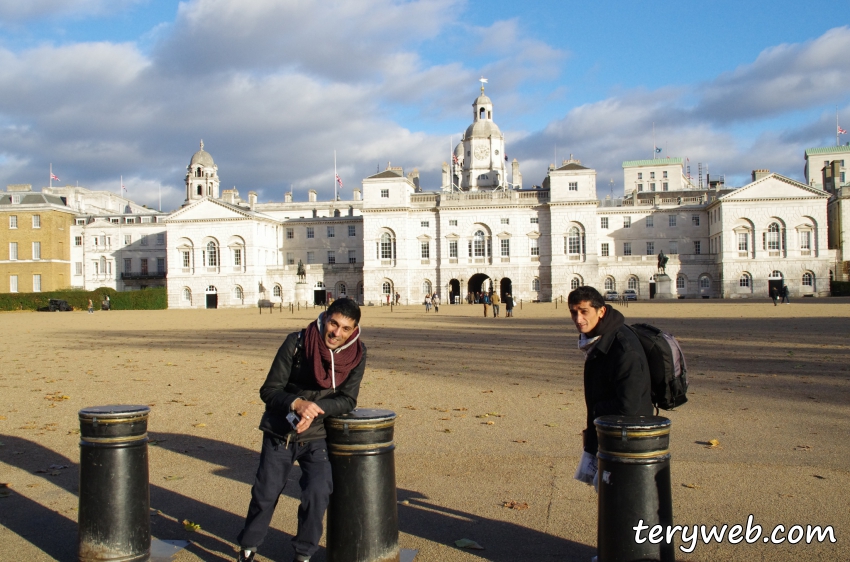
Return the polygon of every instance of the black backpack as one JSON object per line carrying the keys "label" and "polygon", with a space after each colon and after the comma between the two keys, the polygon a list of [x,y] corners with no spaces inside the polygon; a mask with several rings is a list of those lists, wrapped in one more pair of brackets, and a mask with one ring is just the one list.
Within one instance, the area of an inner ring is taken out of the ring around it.
{"label": "black backpack", "polygon": [[636,334],[642,345],[649,365],[651,380],[651,400],[657,409],[671,410],[687,402],[686,394],[688,389],[687,368],[684,354],[677,340],[670,334],[648,324],[638,323],[629,327]]}

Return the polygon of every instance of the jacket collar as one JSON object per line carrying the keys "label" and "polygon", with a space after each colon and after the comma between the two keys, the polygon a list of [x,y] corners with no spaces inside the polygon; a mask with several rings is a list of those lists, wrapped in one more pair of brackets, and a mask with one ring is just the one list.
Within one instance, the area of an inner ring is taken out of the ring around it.
{"label": "jacket collar", "polygon": [[617,310],[606,304],[606,312],[598,327],[594,331],[594,335],[601,336],[594,347],[594,351],[607,354],[620,328],[625,322],[624,316]]}

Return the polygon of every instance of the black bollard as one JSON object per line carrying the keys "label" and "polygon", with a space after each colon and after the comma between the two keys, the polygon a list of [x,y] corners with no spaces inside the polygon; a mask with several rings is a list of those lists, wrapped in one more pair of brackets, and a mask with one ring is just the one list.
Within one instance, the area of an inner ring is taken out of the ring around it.
{"label": "black bollard", "polygon": [[138,405],[91,406],[80,411],[80,462],[78,558],[80,562],[108,561],[113,562],[149,561],[151,544],[147,423],[150,407]]}
{"label": "black bollard", "polygon": [[[670,468],[669,438],[671,422],[667,418],[655,416],[620,416],[610,415],[597,418],[595,422],[598,438],[598,562],[675,561],[674,543],[663,542],[653,545],[647,538],[652,526],[661,525],[665,536],[668,527],[673,525]],[[640,532],[641,543],[636,542],[636,529],[642,520],[644,526]]]}
{"label": "black bollard", "polygon": [[347,415],[325,419],[329,457],[332,465],[333,489],[327,515],[327,562],[398,562],[400,555],[398,540],[398,520],[393,436],[396,414],[390,410],[372,409],[356,409]]}

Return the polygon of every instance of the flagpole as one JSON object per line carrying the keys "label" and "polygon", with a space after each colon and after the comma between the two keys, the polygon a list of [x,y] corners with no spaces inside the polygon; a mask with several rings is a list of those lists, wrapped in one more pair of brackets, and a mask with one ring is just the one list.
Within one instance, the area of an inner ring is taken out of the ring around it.
{"label": "flagpole", "polygon": [[840,141],[839,140],[839,131],[838,133],[839,128],[838,115],[837,104],[836,106],[836,146],[839,146]]}
{"label": "flagpole", "polygon": [[334,149],[334,175],[333,179],[334,185],[334,201],[338,200],[337,199],[337,173],[336,156],[336,152]]}
{"label": "flagpole", "polygon": [[52,169],[52,163],[50,163],[50,169],[49,176],[50,174],[49,181],[49,185],[51,189],[52,187],[52,180],[53,176]]}

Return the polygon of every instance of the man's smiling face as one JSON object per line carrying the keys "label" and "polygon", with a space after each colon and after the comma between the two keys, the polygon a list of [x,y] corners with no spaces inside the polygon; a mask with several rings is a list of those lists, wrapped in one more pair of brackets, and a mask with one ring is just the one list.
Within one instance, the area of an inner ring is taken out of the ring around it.
{"label": "man's smiling face", "polygon": [[604,307],[597,309],[592,306],[590,301],[582,301],[577,304],[570,306],[570,314],[579,332],[583,334],[588,334],[596,328],[599,322],[604,316],[607,309]]}
{"label": "man's smiling face", "polygon": [[323,339],[325,344],[330,350],[334,350],[343,345],[349,338],[357,327],[356,322],[352,319],[346,317],[339,313],[335,313],[329,318],[325,320],[323,328]]}

